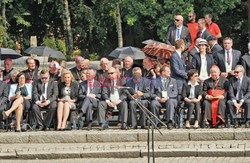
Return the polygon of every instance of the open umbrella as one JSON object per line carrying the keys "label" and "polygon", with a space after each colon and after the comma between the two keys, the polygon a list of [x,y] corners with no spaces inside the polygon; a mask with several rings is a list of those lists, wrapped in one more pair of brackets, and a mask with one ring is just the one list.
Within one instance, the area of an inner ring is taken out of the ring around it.
{"label": "open umbrella", "polygon": [[172,53],[176,50],[173,47],[164,43],[158,42],[154,42],[156,43],[150,43],[145,46],[142,50],[143,51],[149,55],[154,56],[156,56],[160,58],[164,58],[169,59],[172,55]]}
{"label": "open umbrella", "polygon": [[6,58],[16,59],[21,57],[23,56],[15,51],[15,50],[7,48],[0,48],[0,59],[3,60],[8,59]]}
{"label": "open umbrella", "polygon": [[153,40],[154,39],[149,39],[142,42],[142,43],[147,45],[147,44],[160,43],[161,43],[161,42]]}
{"label": "open umbrella", "polygon": [[48,47],[46,46],[38,46],[36,47],[30,47],[23,52],[26,54],[30,54],[28,55],[36,54],[38,56],[45,56],[53,58],[64,59],[65,59],[65,58],[62,52],[56,50]]}
{"label": "open umbrella", "polygon": [[129,56],[133,58],[135,60],[140,60],[145,58],[146,57],[145,53],[138,48],[130,46],[126,47],[120,48],[117,48],[110,53],[109,55],[110,57],[119,58],[123,59],[124,58],[127,56]]}

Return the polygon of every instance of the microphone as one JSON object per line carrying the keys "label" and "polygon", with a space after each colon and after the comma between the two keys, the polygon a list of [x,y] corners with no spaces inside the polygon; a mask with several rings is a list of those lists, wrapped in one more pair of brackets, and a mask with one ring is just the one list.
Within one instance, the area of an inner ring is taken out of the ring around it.
{"label": "microphone", "polygon": [[124,89],[133,89],[130,87],[122,86],[118,86],[117,88]]}

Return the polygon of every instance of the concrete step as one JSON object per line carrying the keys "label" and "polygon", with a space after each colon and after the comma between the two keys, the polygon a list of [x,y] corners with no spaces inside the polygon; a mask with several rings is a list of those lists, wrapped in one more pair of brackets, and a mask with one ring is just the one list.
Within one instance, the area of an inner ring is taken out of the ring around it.
{"label": "concrete step", "polygon": [[[69,131],[45,131],[34,132],[36,131],[19,133],[11,132],[0,132],[0,144],[28,143],[88,143],[111,142],[147,142],[147,130],[138,129],[136,130],[128,130],[126,131],[118,129],[110,129],[102,131],[95,129],[90,131],[83,130]],[[250,140],[250,129],[242,128],[237,129],[188,129],[172,129],[174,130],[161,129],[162,135],[160,135],[155,129],[155,141],[206,141],[229,140]]]}
{"label": "concrete step", "polygon": [[[56,143],[52,144],[48,143],[36,144],[0,144],[0,159],[57,159],[87,158],[138,158],[147,157],[147,142],[126,142],[112,143],[108,143]],[[250,157],[250,141],[248,140],[241,141],[237,140],[225,140],[223,141],[159,141],[155,142],[155,157]]]}

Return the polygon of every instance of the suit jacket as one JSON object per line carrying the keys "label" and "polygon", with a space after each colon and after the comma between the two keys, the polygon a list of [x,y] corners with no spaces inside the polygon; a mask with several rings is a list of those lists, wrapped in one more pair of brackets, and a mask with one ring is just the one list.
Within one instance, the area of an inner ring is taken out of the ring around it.
{"label": "suit jacket", "polygon": [[[50,80],[49,81],[47,87],[47,100],[51,101],[50,102],[50,103],[56,101],[58,96],[58,86],[56,81]],[[43,92],[42,91],[42,84],[41,80],[37,80],[37,81],[33,83],[33,87],[32,92],[33,100],[34,104],[36,101],[40,101],[40,96],[41,96]]]}
{"label": "suit jacket", "polygon": [[[215,58],[215,65],[216,63],[219,67],[221,72],[226,72],[225,57],[225,49],[222,50],[216,53]],[[233,71],[238,63],[239,63],[241,55],[241,52],[237,50],[232,49],[232,69]]]}
{"label": "suit jacket", "polygon": [[[70,93],[70,98],[73,99],[77,99],[78,95],[78,83],[76,81],[72,81],[70,85],[71,92]],[[58,89],[59,91],[58,98],[63,98],[63,93],[64,89],[66,86],[65,87],[65,82],[61,82],[59,83],[58,84]]]}
{"label": "suit jacket", "polygon": [[218,43],[214,45],[211,49],[211,55],[212,53],[214,57],[216,53],[224,49],[222,48]]}
{"label": "suit jacket", "polygon": [[[78,101],[83,101],[87,95],[88,88],[88,84],[87,81],[88,80],[84,81],[79,84],[78,93]],[[95,94],[96,98],[96,99],[100,100],[101,98],[101,83],[100,83],[96,80],[94,80],[94,83],[92,93]]]}
{"label": "suit jacket", "polygon": [[[243,77],[241,85],[241,92],[243,96],[243,100],[246,101],[244,100],[250,99],[250,79],[248,77],[244,76]],[[231,79],[230,77],[229,84],[230,82],[229,89],[229,99],[232,100],[236,100],[237,88],[238,85],[237,78],[233,77]]]}
{"label": "suit jacket", "polygon": [[80,71],[82,70],[78,70],[77,67],[74,67],[70,69],[71,72],[75,80],[78,81],[80,80]]}
{"label": "suit jacket", "polygon": [[250,77],[250,54],[248,53],[246,53],[246,54],[242,56],[240,60],[240,64],[244,67],[245,71],[245,75],[249,77]]}
{"label": "suit jacket", "polygon": [[38,80],[38,74],[39,70],[37,69],[33,70],[33,75],[29,75],[31,74],[28,72],[31,72],[27,69],[23,71],[26,81],[26,83],[30,83],[28,82],[32,80],[34,81]]}
{"label": "suit jacket", "polygon": [[[174,46],[176,41],[175,42],[176,38],[176,31],[177,29],[175,25],[173,26],[169,26],[167,33],[166,39],[166,43]],[[181,34],[180,38],[184,40],[185,42],[185,50],[187,50],[191,44],[191,38],[189,30],[186,26],[183,25],[182,27]]]}
{"label": "suit jacket", "polygon": [[223,89],[225,90],[224,97],[225,101],[227,98],[227,92],[229,87],[229,83],[227,79],[223,78],[220,77],[218,82],[217,87],[215,87],[215,83],[213,79],[211,78],[208,79],[204,81],[203,85],[202,96],[203,94],[203,99],[205,99],[205,95],[206,96],[209,89],[217,89],[221,90]]}
{"label": "suit jacket", "polygon": [[[201,60],[200,53],[196,54],[195,54],[192,60],[192,67],[193,69],[197,69],[199,72],[200,75],[201,64]],[[207,72],[209,77],[211,67],[214,65],[214,60],[212,55],[210,54],[206,54],[207,68]]]}
{"label": "suit jacket", "polygon": [[188,52],[188,57],[187,70],[191,69],[192,67],[192,61],[193,57],[196,53],[200,53],[198,52],[196,47],[194,47],[191,49],[192,50]]}
{"label": "suit jacket", "polygon": [[[145,100],[150,99],[151,95],[150,84],[150,80],[147,79],[142,77],[138,83],[137,86],[137,90],[143,92],[144,95],[138,99]],[[132,80],[131,78],[128,82],[127,80],[126,86],[129,87],[133,88],[135,90],[136,83],[135,82],[133,77]],[[133,98],[129,97],[127,98],[131,100]]]}
{"label": "suit jacket", "polygon": [[12,72],[13,68],[8,72],[5,70],[3,70],[3,79],[4,81],[8,81],[8,83],[11,79],[11,77],[10,73]]}
{"label": "suit jacket", "polygon": [[[151,87],[151,91],[152,95],[151,94],[151,99],[155,99],[157,97],[162,97],[162,92],[164,89],[162,79],[162,77],[160,77],[156,78],[156,79],[152,81]],[[169,80],[167,86],[167,91],[166,89],[169,98],[176,98],[178,94],[178,91],[176,81],[175,79],[170,77],[168,80]]]}
{"label": "suit jacket", "polygon": [[[211,33],[208,30],[205,30],[202,34],[202,35],[201,35],[201,31],[198,32],[197,34],[196,37],[201,38],[207,40],[208,37],[211,36]],[[201,35],[201,36],[200,35]]]}
{"label": "suit jacket", "polygon": [[0,105],[2,105],[7,104],[9,92],[9,88],[7,84],[3,81],[0,81]]}
{"label": "suit jacket", "polygon": [[[101,96],[103,100],[110,100],[111,86],[111,81],[110,79],[106,79],[102,87]],[[125,91],[123,89],[119,88],[118,89],[119,96],[121,101],[122,99],[122,101],[127,99],[127,95]],[[122,86],[126,85],[125,84],[125,80],[122,80],[122,78],[119,78],[115,81],[117,82],[116,85],[117,87]]]}
{"label": "suit jacket", "polygon": [[153,76],[151,72],[151,69],[149,70],[143,68],[142,71],[142,77],[147,77],[145,78],[151,79]]}
{"label": "suit jacket", "polygon": [[127,70],[124,68],[122,68],[122,72],[121,76],[127,78],[132,78],[133,76],[132,69],[134,68],[131,68]]}
{"label": "suit jacket", "polygon": [[102,84],[104,83],[104,82],[108,77],[108,71],[105,71],[105,72],[101,69],[99,70],[97,70],[96,76],[98,81]]}
{"label": "suit jacket", "polygon": [[[189,98],[190,94],[191,85],[188,85],[188,83],[185,83],[183,86],[182,90],[182,94],[183,100],[185,97]],[[195,98],[198,98],[198,96],[202,95],[202,85],[201,87],[200,82],[198,86],[197,84],[195,87]]]}
{"label": "suit jacket", "polygon": [[183,83],[185,83],[186,82],[187,74],[184,60],[181,58],[180,57],[178,53],[176,52],[175,51],[170,59],[171,69],[171,77],[175,79],[176,79],[178,88],[181,87],[182,87]]}

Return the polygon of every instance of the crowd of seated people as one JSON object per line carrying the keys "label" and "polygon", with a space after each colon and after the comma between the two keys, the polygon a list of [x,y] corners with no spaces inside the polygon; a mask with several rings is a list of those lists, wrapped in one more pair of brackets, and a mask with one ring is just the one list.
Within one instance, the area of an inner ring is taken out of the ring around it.
{"label": "crowd of seated people", "polygon": [[[147,117],[144,110],[140,109],[141,105],[153,114],[152,119],[156,126],[160,128],[162,124],[159,120],[163,121],[169,130],[180,125],[180,114],[185,114],[179,110],[186,109],[185,128],[197,128],[201,127],[212,128],[233,126],[237,129],[243,122],[246,128],[250,128],[250,78],[250,42],[248,46],[249,52],[243,55],[237,50],[233,49],[233,40],[229,37],[224,37],[222,47],[218,43],[218,39],[222,37],[218,25],[211,20],[213,15],[209,14],[195,22],[195,12],[190,12],[188,18],[189,22],[186,27],[183,22],[183,16],[179,14],[174,15],[174,23],[168,27],[166,43],[172,46],[175,50],[169,59],[160,56],[155,60],[147,56],[141,63],[141,67],[135,66],[133,58],[128,55],[122,60],[114,59],[112,63],[106,58],[101,58],[98,70],[91,67],[91,61],[80,56],[75,57],[75,66],[68,70],[65,61],[59,63],[53,60],[49,65],[49,70],[39,70],[39,66],[33,57],[26,60],[27,69],[21,72],[13,68],[12,60],[7,58],[4,62],[4,70],[0,74],[0,78],[4,81],[0,81],[0,122],[15,115],[16,131],[20,133],[24,110],[32,113],[36,130],[51,130],[52,122],[56,122],[55,130],[65,131],[72,111],[77,113],[76,120],[80,121],[83,117],[85,126],[83,129],[92,130],[93,120],[97,120],[100,129],[106,129],[109,115],[118,112],[118,121],[122,130],[143,128],[147,127]],[[41,112],[46,112],[45,118]]]}

